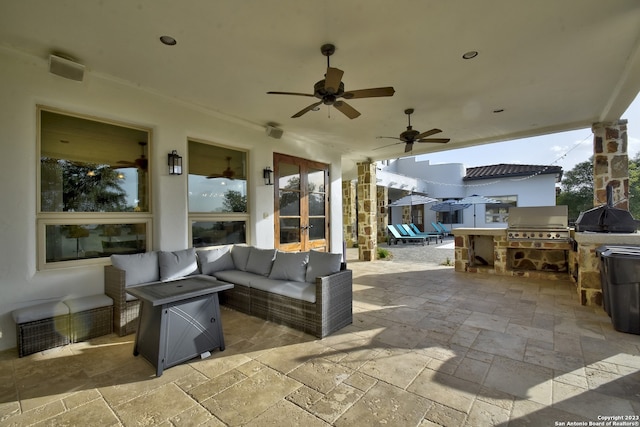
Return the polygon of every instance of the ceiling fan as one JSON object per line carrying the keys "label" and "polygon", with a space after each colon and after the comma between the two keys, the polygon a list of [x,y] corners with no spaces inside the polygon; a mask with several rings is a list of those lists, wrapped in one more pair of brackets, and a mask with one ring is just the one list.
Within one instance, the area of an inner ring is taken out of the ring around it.
{"label": "ceiling fan", "polygon": [[232,180],[234,179],[235,172],[231,169],[230,165],[231,157],[226,157],[227,163],[227,168],[224,170],[219,174],[212,174],[208,176],[207,175],[207,179],[220,178],[224,178]]}
{"label": "ceiling fan", "polygon": [[283,92],[273,91],[267,92],[267,94],[290,95],[299,96],[314,97],[321,100],[310,105],[292,116],[292,118],[300,117],[309,111],[313,110],[321,104],[333,106],[338,110],[351,119],[357,118],[361,113],[339,98],[351,99],[392,96],[395,92],[394,87],[385,87],[365,89],[350,91],[345,91],[342,79],[344,71],[330,66],[330,57],[335,51],[335,46],[332,44],[324,44],[321,48],[321,53],[327,57],[327,70],[324,79],[315,83],[313,94],[300,93],[294,92]]}
{"label": "ceiling fan", "polygon": [[414,109],[410,108],[403,111],[408,117],[408,124],[407,129],[398,136],[400,137],[390,137],[380,136],[376,138],[386,138],[395,139],[401,141],[396,143],[377,148],[376,149],[384,148],[392,145],[405,144],[405,153],[413,151],[412,150],[414,142],[423,143],[446,143],[451,140],[448,138],[426,138],[432,135],[443,132],[441,130],[435,128],[425,132],[421,133],[418,131],[413,129],[411,125],[410,116],[414,111]]}
{"label": "ceiling fan", "polygon": [[142,141],[137,143],[141,146],[141,156],[133,161],[134,162],[122,160],[117,162],[122,167],[126,167],[137,168],[146,171],[148,167],[148,159],[146,158],[144,153],[147,142]]}

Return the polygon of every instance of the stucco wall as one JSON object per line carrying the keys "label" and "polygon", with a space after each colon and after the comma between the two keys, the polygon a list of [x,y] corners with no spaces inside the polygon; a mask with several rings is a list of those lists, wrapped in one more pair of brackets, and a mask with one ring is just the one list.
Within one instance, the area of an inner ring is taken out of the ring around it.
{"label": "stucco wall", "polygon": [[[332,252],[342,252],[341,160],[340,154],[313,143],[298,141],[289,137],[286,131],[282,139],[277,140],[267,137],[263,127],[206,110],[87,71],[83,82],[75,82],[49,74],[47,60],[0,48],[0,109],[0,148],[3,154],[3,165],[0,169],[0,182],[2,198],[0,232],[0,350],[15,347],[15,326],[10,314],[12,310],[41,301],[103,292],[103,265],[42,271],[36,271],[36,172],[40,162],[37,148],[36,105],[40,104],[73,112],[153,128],[150,158],[155,167],[151,170],[152,210],[154,217],[153,250],[174,250],[188,247],[187,175],[169,176],[165,165],[167,153],[176,149],[188,166],[187,138],[191,137],[249,150],[249,175],[253,185],[249,190],[251,218],[249,222],[251,243],[261,247],[274,247],[273,187],[263,185],[262,168],[272,164],[273,151],[331,164],[330,240]],[[272,118],[265,115],[265,122]]]}

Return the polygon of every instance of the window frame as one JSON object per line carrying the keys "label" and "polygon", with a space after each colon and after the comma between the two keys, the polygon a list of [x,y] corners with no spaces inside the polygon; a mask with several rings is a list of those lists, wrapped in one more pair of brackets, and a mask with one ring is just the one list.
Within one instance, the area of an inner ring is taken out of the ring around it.
{"label": "window frame", "polygon": [[[46,227],[52,225],[81,225],[138,224],[146,224],[146,238],[145,242],[147,251],[152,248],[153,222],[153,195],[151,178],[153,166],[151,160],[153,133],[151,128],[124,122],[106,119],[78,113],[38,104],[36,108],[36,228],[36,270],[42,271],[84,266],[99,265],[105,265],[110,263],[109,256],[71,260],[47,262],[46,257]],[[41,116],[43,111],[125,128],[147,133],[147,154],[148,160],[146,189],[148,200],[148,212],[42,212],[42,183],[41,168],[42,146],[42,130]]]}
{"label": "window frame", "polygon": [[[250,151],[246,149],[213,142],[197,138],[187,137],[187,150],[188,156],[186,172],[187,176],[187,192],[192,191],[188,186],[188,177],[190,174],[191,158],[189,144],[191,142],[213,146],[218,148],[230,150],[244,153],[246,165],[245,166],[247,172],[246,175],[247,201],[246,212],[207,212],[191,211],[191,207],[187,196],[188,231],[189,245],[193,248],[193,224],[197,222],[222,222],[227,221],[244,222],[246,243],[248,244],[251,240],[251,229],[250,225],[251,211],[251,192],[250,155]],[[198,250],[216,247],[225,245],[196,246]]]}

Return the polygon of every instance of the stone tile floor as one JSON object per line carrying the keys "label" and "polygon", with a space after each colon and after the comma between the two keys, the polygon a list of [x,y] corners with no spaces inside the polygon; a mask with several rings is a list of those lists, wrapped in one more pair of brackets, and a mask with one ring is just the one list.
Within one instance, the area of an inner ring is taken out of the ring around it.
{"label": "stone tile floor", "polygon": [[[633,418],[640,413],[640,336],[616,332],[602,309],[579,306],[573,283],[455,273],[452,268],[429,262],[407,262],[402,249],[393,249],[394,261],[352,262],[348,264],[354,273],[354,324],[323,340],[223,308],[222,317],[227,350],[171,368],[157,379],[149,362],[132,355],[134,335],[121,338],[111,335],[18,359],[16,350],[0,352],[0,425],[137,426],[330,426],[556,426],[614,416]],[[437,251],[437,245],[410,249],[414,251]]]}

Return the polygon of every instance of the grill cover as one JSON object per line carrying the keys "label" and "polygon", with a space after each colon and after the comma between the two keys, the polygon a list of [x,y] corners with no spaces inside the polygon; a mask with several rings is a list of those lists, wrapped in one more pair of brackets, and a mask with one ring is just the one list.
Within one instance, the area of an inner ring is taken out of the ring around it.
{"label": "grill cover", "polygon": [[581,232],[620,233],[634,233],[640,225],[640,221],[635,220],[627,210],[620,209],[613,207],[613,191],[611,186],[607,186],[607,204],[582,212],[577,219],[575,226],[576,231]]}

